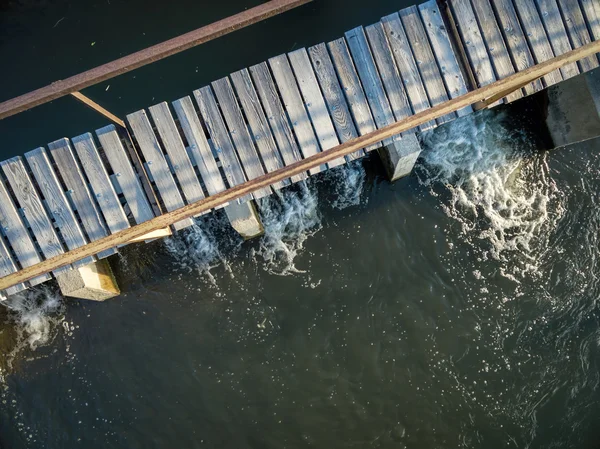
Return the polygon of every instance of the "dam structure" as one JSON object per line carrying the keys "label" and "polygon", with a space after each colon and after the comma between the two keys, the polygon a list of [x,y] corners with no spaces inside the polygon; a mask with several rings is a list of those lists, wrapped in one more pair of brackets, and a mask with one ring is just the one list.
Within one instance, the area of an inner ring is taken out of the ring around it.
{"label": "dam structure", "polygon": [[[153,241],[194,225],[193,216],[164,221],[169,224],[65,263],[59,261],[96,241],[109,242],[109,237],[161,217],[175,217],[179,210],[249,183],[247,189],[234,200],[216,201],[212,209],[223,208],[233,228],[248,239],[264,232],[254,201],[321,172],[344,165],[377,149],[391,181],[410,173],[420,153],[419,133],[482,109],[524,98],[599,67],[600,35],[600,2],[596,0],[433,0],[386,15],[376,24],[354,28],[338,39],[289,52],[235,72],[172,102],[162,102],[127,115],[125,119],[79,136],[57,140],[0,163],[0,277],[5,278],[54,260],[52,268],[17,283],[0,281],[1,299],[55,278],[64,295],[100,301],[120,294],[106,259],[126,243]],[[268,184],[264,177],[315,159],[319,155],[413,118],[420,122],[415,126],[379,140]],[[533,68],[552,63],[557,67],[536,77]],[[422,121],[429,111],[440,111],[448,103],[450,111]],[[589,49],[582,58],[574,54],[578,48]],[[265,179],[259,187],[251,188],[250,181]],[[497,83],[514,78],[508,89]],[[520,72],[527,74],[520,86],[516,81]],[[487,85],[495,88],[486,96],[482,91]],[[558,58],[571,54],[565,64]],[[469,93],[478,101],[467,101]],[[593,111],[598,116],[598,100]]]}

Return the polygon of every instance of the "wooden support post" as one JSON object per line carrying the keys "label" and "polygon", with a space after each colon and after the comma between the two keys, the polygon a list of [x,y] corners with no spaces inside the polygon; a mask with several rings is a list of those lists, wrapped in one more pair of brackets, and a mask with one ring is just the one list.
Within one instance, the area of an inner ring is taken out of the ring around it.
{"label": "wooden support post", "polygon": [[417,127],[423,124],[503,92],[517,88],[527,82],[533,81],[565,65],[600,52],[600,41],[596,41],[485,86],[440,104],[397,122],[313,155],[270,173],[263,175],[219,193],[167,213],[145,222],[92,242],[86,245],[37,263],[12,274],[0,278],[0,291],[106,250],[125,243],[154,231],[164,228],[182,220],[196,216],[224,204],[246,196],[255,191],[355,152]]}

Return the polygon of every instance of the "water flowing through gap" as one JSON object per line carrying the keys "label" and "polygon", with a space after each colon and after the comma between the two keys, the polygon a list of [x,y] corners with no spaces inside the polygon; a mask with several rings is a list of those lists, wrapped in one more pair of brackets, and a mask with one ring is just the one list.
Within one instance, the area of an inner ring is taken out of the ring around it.
{"label": "water flowing through gap", "polygon": [[598,297],[599,143],[590,142],[551,153],[542,152],[525,118],[488,110],[423,135],[425,149],[412,176],[389,185],[374,154],[366,162],[354,162],[265,199],[258,206],[267,233],[260,239],[245,243],[227,228],[222,212],[200,218],[194,228],[171,238],[123,251],[116,271],[125,295],[103,304],[58,299],[52,290],[36,291],[12,304],[0,331],[4,361],[0,415],[0,447],[172,447],[174,440],[181,447],[394,447],[585,447],[596,441],[594,418],[598,411],[600,325],[595,303]]}

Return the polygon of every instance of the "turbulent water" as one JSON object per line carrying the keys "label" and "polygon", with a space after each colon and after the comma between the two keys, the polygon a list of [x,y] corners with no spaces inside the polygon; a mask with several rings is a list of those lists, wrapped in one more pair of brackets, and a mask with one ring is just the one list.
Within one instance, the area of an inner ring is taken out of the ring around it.
{"label": "turbulent water", "polygon": [[597,309],[600,175],[598,169],[600,143],[590,142],[554,153],[539,152],[540,142],[521,118],[489,110],[441,127],[423,136],[424,150],[413,175],[390,186],[374,156],[366,163],[354,163],[292,186],[257,203],[266,232],[259,240],[244,243],[229,229],[221,211],[199,219],[195,227],[172,238],[123,252],[117,272],[126,295],[104,304],[60,300],[51,290],[35,290],[10,301],[0,339],[5,356],[0,424],[0,446],[13,447],[328,447],[426,448],[531,447],[597,447],[600,324]]}

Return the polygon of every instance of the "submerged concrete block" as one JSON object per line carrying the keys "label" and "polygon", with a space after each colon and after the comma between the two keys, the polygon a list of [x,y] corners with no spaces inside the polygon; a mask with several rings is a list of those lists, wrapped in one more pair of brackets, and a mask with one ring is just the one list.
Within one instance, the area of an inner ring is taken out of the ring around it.
{"label": "submerged concrete block", "polygon": [[67,272],[62,273],[56,276],[62,295],[75,298],[92,300],[97,301],[103,301],[118,296],[120,292],[109,264],[107,260],[103,259],[79,268],[75,268]]}
{"label": "submerged concrete block", "polygon": [[563,146],[600,136],[600,70],[596,69],[590,72],[576,76],[548,88],[548,113],[546,122],[555,147]]}
{"label": "submerged concrete block", "polygon": [[254,205],[251,201],[241,204],[235,203],[231,203],[224,207],[224,209],[232,227],[246,240],[262,235],[264,232],[264,228]]}
{"label": "submerged concrete block", "polygon": [[394,181],[409,174],[412,170],[417,159],[421,151],[421,147],[416,134],[408,134],[403,136],[400,140],[395,141],[391,144],[381,148],[378,151],[389,177],[390,181]]}

